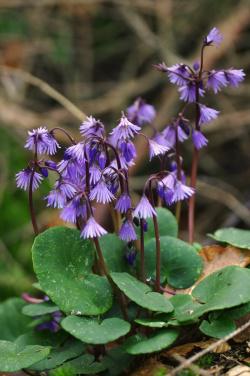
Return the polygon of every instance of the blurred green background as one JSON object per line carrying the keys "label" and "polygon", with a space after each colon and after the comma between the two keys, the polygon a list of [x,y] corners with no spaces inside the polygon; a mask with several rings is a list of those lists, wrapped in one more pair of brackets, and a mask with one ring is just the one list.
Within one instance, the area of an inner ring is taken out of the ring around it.
{"label": "blurred green background", "polygon": [[[110,127],[115,124],[122,110],[139,95],[156,106],[158,113],[155,125],[161,130],[178,110],[179,106],[175,88],[169,84],[164,76],[153,69],[151,65],[164,61],[169,65],[179,62],[194,62],[198,55],[202,37],[215,25],[224,33],[224,42],[221,48],[210,48],[206,54],[205,63],[207,68],[222,68],[231,67],[242,68],[249,74],[250,40],[250,1],[219,0],[109,0],[0,0],[0,217],[0,299],[29,290],[33,279],[30,250],[33,239],[32,229],[30,224],[26,194],[16,189],[14,177],[16,172],[25,166],[30,157],[23,147],[27,130],[43,125],[52,126],[64,126],[75,135],[82,119],[81,111],[99,117]],[[198,241],[204,241],[206,233],[227,225],[250,227],[250,151],[250,111],[249,107],[250,85],[248,76],[239,89],[227,89],[215,97],[208,97],[207,103],[221,111],[221,117],[207,127],[207,136],[210,141],[209,146],[202,154],[199,171],[199,186],[197,198],[196,236]],[[38,219],[41,229],[59,223],[57,212],[48,210],[40,197],[48,190],[49,182],[35,196]],[[138,166],[133,171],[132,185],[137,193],[142,186],[143,178],[154,166],[149,167],[144,148],[139,146]],[[189,172],[191,156],[191,145],[186,145],[183,150],[185,170]],[[186,238],[185,206],[181,224],[181,237]],[[71,107],[49,87],[61,93],[79,108]],[[44,85],[43,81],[51,86]]]}

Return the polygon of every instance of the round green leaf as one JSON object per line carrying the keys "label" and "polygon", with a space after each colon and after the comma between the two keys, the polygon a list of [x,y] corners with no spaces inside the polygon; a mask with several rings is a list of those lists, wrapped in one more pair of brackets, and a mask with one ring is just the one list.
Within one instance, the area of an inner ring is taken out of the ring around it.
{"label": "round green leaf", "polygon": [[58,311],[59,309],[57,306],[52,303],[48,302],[43,302],[45,303],[32,304],[28,304],[23,307],[22,312],[24,314],[31,317],[35,316],[39,316],[49,314]]}
{"label": "round green leaf", "polygon": [[11,298],[0,304],[0,339],[5,340],[13,341],[18,337],[28,331],[30,323],[32,322],[32,319],[22,314],[22,310],[26,303],[22,299],[18,298]]}
{"label": "round green leaf", "polygon": [[204,279],[196,286],[192,292],[192,296],[202,303],[203,311],[205,312],[234,307],[250,301],[250,270],[236,266],[228,266],[213,273]]}
{"label": "round green leaf", "polygon": [[210,322],[204,319],[199,327],[199,328],[204,334],[211,337],[221,339],[219,338],[223,338],[232,332],[236,329],[236,325],[234,321],[228,318],[221,316],[221,317],[217,319]]}
{"label": "round green leaf", "polygon": [[[167,281],[168,284],[176,288],[186,288],[194,284],[200,275],[202,271],[203,266],[201,258],[193,246],[179,239],[168,236],[164,236],[160,238],[161,248],[161,277],[162,281]],[[152,239],[145,243],[145,266],[147,277],[155,278],[155,240]]]}
{"label": "round green leaf", "polygon": [[36,273],[42,289],[61,310],[67,313],[72,313],[88,315],[98,315],[107,311],[112,306],[112,293],[110,285],[106,278],[92,274],[91,270],[94,259],[94,250],[91,242],[80,239],[80,233],[78,230],[61,227],[55,227],[49,229],[36,237],[32,250],[34,269]]}
{"label": "round green leaf", "polygon": [[159,351],[168,347],[173,343],[174,343],[178,336],[178,331],[172,328],[170,329],[166,329],[159,332],[153,335],[149,338],[144,337],[140,335],[136,335],[130,338],[125,342],[123,347],[127,353],[134,355],[145,354]]}
{"label": "round green leaf", "polygon": [[250,231],[248,230],[239,229],[235,228],[223,228],[225,229],[220,229],[216,231],[213,235],[211,234],[208,235],[219,242],[221,242],[229,244],[233,246],[245,249],[250,249]]}
{"label": "round green leaf", "polygon": [[21,369],[30,367],[33,364],[47,357],[50,351],[50,347],[36,346],[30,346],[22,347],[13,342],[5,341],[0,341],[0,372],[13,372],[20,371]]}
{"label": "round green leaf", "polygon": [[94,344],[104,344],[115,340],[127,334],[130,330],[130,324],[122,319],[116,318],[112,318],[106,319],[100,322],[95,319],[73,316],[69,316],[62,320],[61,324],[63,328],[73,336],[79,339],[85,343]]}
{"label": "round green leaf", "polygon": [[163,312],[167,313],[172,311],[173,309],[172,305],[166,297],[160,293],[152,292],[152,289],[147,285],[139,281],[134,277],[126,273],[111,273],[111,277],[116,285],[118,286],[121,291],[133,301],[143,308],[146,308],[152,311]]}
{"label": "round green leaf", "polygon": [[112,272],[122,272],[127,271],[129,270],[128,265],[125,259],[125,243],[115,234],[107,234],[103,236],[102,236],[99,241],[104,258],[109,271]]}
{"label": "round green leaf", "polygon": [[67,362],[63,365],[55,370],[61,373],[59,374],[65,374],[62,372],[66,372],[66,376],[68,374],[72,375],[72,373],[75,374],[82,374],[89,375],[94,374],[94,375],[98,374],[106,369],[107,369],[107,365],[102,362],[96,362],[94,356],[90,354],[84,354],[82,356]]}
{"label": "round green leaf", "polygon": [[[158,207],[160,208],[156,208],[159,231],[160,236],[164,236],[169,235],[167,236],[177,237],[178,233],[178,225],[175,217],[171,211],[165,208],[164,208]],[[148,228],[144,235],[145,241],[149,240],[155,237],[154,227],[152,219],[148,219],[147,222],[148,224]]]}
{"label": "round green leaf", "polygon": [[42,360],[37,363],[34,364],[29,368],[36,371],[43,371],[55,368],[61,365],[66,361],[69,359],[77,358],[76,357],[83,353],[84,349],[84,345],[79,341],[73,340],[69,340],[61,346],[53,349],[51,351],[48,358]]}

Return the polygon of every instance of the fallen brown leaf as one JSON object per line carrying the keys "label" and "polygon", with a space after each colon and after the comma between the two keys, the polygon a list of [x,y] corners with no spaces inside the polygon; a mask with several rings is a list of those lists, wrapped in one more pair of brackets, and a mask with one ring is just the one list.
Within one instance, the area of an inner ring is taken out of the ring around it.
{"label": "fallen brown leaf", "polygon": [[163,373],[163,370],[166,375],[169,370],[170,369],[165,366],[167,365],[165,365],[153,358],[150,358],[142,364],[143,365],[129,376],[149,376],[156,375],[162,371]]}
{"label": "fallen brown leaf", "polygon": [[[184,357],[188,355],[191,351],[197,348],[200,349],[205,349],[213,343],[214,343],[218,340],[210,339],[206,341],[204,341],[196,342],[184,344],[184,345],[177,346],[162,353],[160,354],[163,356],[172,356],[176,354]],[[217,346],[213,351],[215,353],[223,353],[230,350],[231,349],[230,345],[226,342],[221,345]]]}

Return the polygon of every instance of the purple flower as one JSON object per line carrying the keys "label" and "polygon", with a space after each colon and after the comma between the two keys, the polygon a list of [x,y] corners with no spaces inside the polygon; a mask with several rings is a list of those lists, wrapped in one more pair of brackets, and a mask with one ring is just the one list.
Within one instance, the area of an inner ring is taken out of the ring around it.
{"label": "purple flower", "polygon": [[57,163],[53,161],[49,160],[46,160],[45,163],[46,166],[52,169],[57,170]]}
{"label": "purple flower", "polygon": [[99,155],[98,159],[98,163],[101,169],[103,170],[105,168],[107,160],[106,154],[103,150]]}
{"label": "purple flower", "polygon": [[136,149],[133,143],[130,141],[123,140],[119,145],[120,154],[123,156],[127,163],[131,162],[136,156]]}
{"label": "purple flower", "polygon": [[86,152],[85,144],[82,142],[75,144],[67,149],[71,156],[75,158],[81,163],[81,162],[85,161],[85,150]]}
{"label": "purple flower", "polygon": [[164,155],[170,148],[167,146],[162,145],[151,139],[148,139],[149,145],[149,152],[150,160],[155,156]]}
{"label": "purple flower", "polygon": [[40,167],[39,170],[41,173],[43,177],[47,178],[48,176],[48,169],[45,167]]}
{"label": "purple flower", "polygon": [[199,104],[200,111],[200,115],[199,124],[201,125],[205,123],[207,123],[217,118],[219,113],[220,112],[214,109],[201,104]]}
{"label": "purple flower", "polygon": [[60,330],[60,326],[59,324],[62,318],[62,313],[59,311],[55,311],[57,312],[52,313],[52,319],[49,321],[44,322],[36,326],[36,329],[39,331],[48,330],[54,333]]}
{"label": "purple flower", "polygon": [[94,117],[90,116],[88,117],[87,117],[85,121],[81,124],[80,129],[80,133],[85,137],[93,135],[100,137],[102,137],[104,132],[104,127],[100,120],[96,120]]}
{"label": "purple flower", "polygon": [[138,126],[129,121],[127,117],[123,114],[118,125],[115,127],[111,133],[111,140],[116,144],[120,139],[124,139],[126,140],[130,138],[133,138],[135,134],[137,134],[140,130],[141,128]]}
{"label": "purple flower", "polygon": [[167,206],[168,204],[169,206],[173,204],[174,200],[174,191],[170,190],[171,189],[166,189],[164,192],[164,200]]}
{"label": "purple flower", "polygon": [[40,127],[37,129],[32,129],[34,130],[28,132],[29,137],[27,139],[25,146],[27,149],[35,151],[39,154],[47,153],[48,154],[55,154],[56,150],[60,147],[56,140],[52,134],[47,131],[49,130],[45,127]]}
{"label": "purple flower", "polygon": [[245,74],[243,70],[244,69],[236,69],[230,68],[232,69],[225,70],[225,76],[230,86],[231,85],[233,87],[237,87],[241,81],[242,82],[244,80]]}
{"label": "purple flower", "polygon": [[148,199],[144,194],[135,209],[134,214],[135,217],[140,217],[138,218],[143,219],[152,218],[153,216],[157,216],[157,214],[155,210],[151,204]]}
{"label": "purple flower", "polygon": [[66,197],[64,193],[59,189],[54,189],[49,192],[49,193],[45,198],[47,201],[47,206],[50,207],[62,209],[65,206],[66,202]]}
{"label": "purple flower", "polygon": [[[192,103],[196,101],[196,86],[194,82],[190,82],[185,85],[181,86],[178,90],[180,94],[180,99],[184,101]],[[200,96],[204,96],[205,91],[201,88],[199,88],[199,94]]]}
{"label": "purple flower", "polygon": [[208,75],[207,84],[206,83],[207,88],[212,89],[216,95],[224,86],[225,88],[228,84],[224,71],[219,71],[211,70]]}
{"label": "purple flower", "polygon": [[81,233],[81,237],[85,238],[84,239],[101,237],[101,236],[106,234],[107,232],[102,226],[97,223],[93,216],[90,216],[85,225]]}
{"label": "purple flower", "polygon": [[90,196],[89,195],[90,200],[96,200],[96,202],[105,204],[110,202],[115,199],[114,195],[111,192],[107,187],[106,183],[102,180],[101,179],[91,191]]}
{"label": "purple flower", "polygon": [[[171,144],[171,147],[174,147],[176,143],[176,139],[175,126],[171,124],[164,129],[162,133],[170,146]],[[178,124],[178,141],[180,142],[184,142],[188,137],[188,136]]]}
{"label": "purple flower", "polygon": [[129,242],[137,239],[136,233],[132,222],[129,220],[125,220],[125,222],[123,223],[119,232],[119,235],[120,239],[126,242]]}
{"label": "purple flower", "polygon": [[32,173],[34,172],[28,167],[27,168],[22,170],[18,173],[16,175],[16,183],[17,187],[21,189],[26,190],[29,188],[30,183],[32,174],[33,174],[32,187],[32,191],[36,190],[39,186],[43,179],[42,175],[40,173],[36,172]]}
{"label": "purple flower", "polygon": [[176,178],[175,173],[169,173],[167,176],[162,179],[162,182],[164,186],[171,190],[173,190],[175,186],[176,182]]}
{"label": "purple flower", "polygon": [[218,46],[222,43],[223,37],[220,31],[215,27],[214,28],[210,30],[209,34],[204,38],[204,43],[207,45],[215,44],[213,45]]}
{"label": "purple flower", "polygon": [[185,199],[191,197],[194,193],[194,189],[182,183],[181,181],[177,180],[175,186],[173,190],[173,196],[172,200],[173,202],[177,202]]}
{"label": "purple flower", "polygon": [[141,126],[145,123],[151,123],[154,119],[156,115],[156,112],[154,106],[147,104],[140,98],[139,98],[134,102],[135,103],[127,108],[127,113],[129,121],[134,122],[140,126]]}
{"label": "purple flower", "polygon": [[95,164],[90,167],[90,182],[91,184],[95,184],[99,181],[101,177],[101,173],[100,168],[96,165]]}
{"label": "purple flower", "polygon": [[184,64],[176,64],[170,67],[167,67],[168,76],[171,83],[179,86],[186,85],[191,75],[190,74],[186,65]]}
{"label": "purple flower", "polygon": [[198,149],[198,150],[206,146],[207,146],[208,142],[207,138],[205,137],[201,131],[195,130],[192,133],[192,137],[193,143],[196,149]]}
{"label": "purple flower", "polygon": [[87,213],[86,206],[83,202],[82,203],[79,197],[77,198],[75,198],[66,205],[63,209],[60,214],[60,218],[64,220],[65,222],[76,223],[77,218],[80,217],[85,218]]}
{"label": "purple flower", "polygon": [[127,262],[130,266],[134,266],[136,259],[137,253],[135,249],[134,249],[127,251],[125,255],[125,258]]}
{"label": "purple flower", "polygon": [[130,196],[126,193],[123,193],[119,198],[116,203],[115,209],[121,213],[124,214],[128,211],[127,210],[131,208],[131,200]]}

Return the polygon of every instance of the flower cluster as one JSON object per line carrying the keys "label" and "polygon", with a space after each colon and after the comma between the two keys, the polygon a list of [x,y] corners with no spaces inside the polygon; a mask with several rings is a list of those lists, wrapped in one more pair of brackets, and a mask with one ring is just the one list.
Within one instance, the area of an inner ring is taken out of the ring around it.
{"label": "flower cluster", "polygon": [[[207,90],[212,90],[216,94],[227,86],[236,87],[243,81],[245,74],[242,69],[235,69],[233,68],[217,70],[204,70],[203,63],[204,52],[205,48],[212,45],[219,46],[223,39],[221,34],[215,26],[203,40],[200,63],[195,62],[192,67],[186,64],[179,63],[169,67],[164,63],[155,66],[156,68],[161,71],[166,73],[170,82],[178,87],[179,96],[181,100],[185,102],[183,113],[187,108],[187,104],[194,103],[198,110],[198,114],[193,128],[190,122],[186,127],[180,127],[178,131],[180,143],[188,137],[182,133],[184,132],[191,133],[194,146],[198,150],[207,145],[208,141],[203,133],[203,126],[217,118],[219,113],[216,109],[211,108],[200,102],[205,96]],[[164,132],[171,133],[171,129],[167,128],[168,129]]]}
{"label": "flower cluster", "polygon": [[[158,132],[153,125],[156,114],[155,108],[140,98],[138,99],[122,113],[117,125],[107,134],[103,123],[92,116],[87,117],[80,126],[81,139],[76,143],[69,134],[60,128],[55,128],[50,132],[45,126],[29,132],[25,147],[34,152],[34,159],[29,162],[28,166],[16,175],[17,186],[32,193],[50,173],[55,173],[57,178],[52,189],[45,198],[47,206],[60,209],[60,216],[64,221],[74,223],[81,231],[81,237],[95,239],[106,234],[106,230],[97,222],[94,216],[94,203],[103,204],[108,204],[122,220],[119,232],[120,238],[129,244],[137,239],[137,233],[135,228],[136,218],[142,229],[146,231],[146,221],[150,218],[157,216],[154,201],[156,194],[165,205],[171,205],[191,197],[194,193],[194,188],[187,185],[185,174],[183,170],[183,160],[180,154],[180,144],[191,137],[195,148],[200,149],[207,145],[208,141],[203,133],[203,127],[218,117],[219,111],[208,106],[202,102],[207,90],[211,90],[216,94],[223,88],[229,85],[235,87],[243,80],[244,74],[241,69],[213,70],[207,71],[203,69],[203,56],[205,48],[214,45],[218,46],[222,39],[220,32],[214,27],[203,40],[201,59],[200,63],[196,63],[191,67],[185,64],[176,64],[168,68],[165,63],[157,65],[157,69],[166,73],[171,83],[177,86],[181,100],[186,103],[178,114],[165,128],[162,132]],[[160,170],[149,177],[145,184],[142,197],[134,208],[129,188],[129,178],[128,169],[135,163],[136,157],[135,137],[144,137],[148,146],[149,160],[155,157],[160,159]],[[63,159],[57,163],[46,156],[54,155],[59,147],[55,134],[61,130],[67,135],[72,144],[64,150]],[[194,121],[186,118],[185,111],[190,104],[195,106],[196,115]],[[152,126],[153,134],[150,139],[142,132],[145,125]]]}

